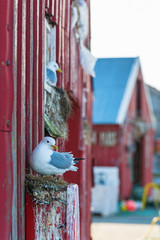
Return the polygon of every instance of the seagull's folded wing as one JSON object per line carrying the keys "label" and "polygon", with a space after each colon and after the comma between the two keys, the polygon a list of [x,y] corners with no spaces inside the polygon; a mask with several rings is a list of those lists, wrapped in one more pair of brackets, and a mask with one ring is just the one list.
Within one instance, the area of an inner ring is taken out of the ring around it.
{"label": "seagull's folded wing", "polygon": [[57,168],[63,169],[67,169],[71,167],[73,164],[73,155],[69,153],[63,153],[55,152],[55,150],[51,156],[51,159],[49,163],[53,166]]}
{"label": "seagull's folded wing", "polygon": [[53,82],[54,83],[58,82],[57,81],[57,77],[55,72],[47,68],[47,78]]}

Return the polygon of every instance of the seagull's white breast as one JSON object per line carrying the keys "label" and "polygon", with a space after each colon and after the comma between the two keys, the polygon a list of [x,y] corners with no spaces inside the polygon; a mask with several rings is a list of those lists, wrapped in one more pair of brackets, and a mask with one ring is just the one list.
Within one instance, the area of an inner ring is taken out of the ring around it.
{"label": "seagull's white breast", "polygon": [[44,174],[45,168],[46,170],[46,165],[49,165],[47,164],[50,160],[50,157],[53,151],[51,150],[53,149],[49,149],[47,145],[42,143],[40,143],[33,151],[30,158],[30,164],[33,170],[38,173],[43,174]]}

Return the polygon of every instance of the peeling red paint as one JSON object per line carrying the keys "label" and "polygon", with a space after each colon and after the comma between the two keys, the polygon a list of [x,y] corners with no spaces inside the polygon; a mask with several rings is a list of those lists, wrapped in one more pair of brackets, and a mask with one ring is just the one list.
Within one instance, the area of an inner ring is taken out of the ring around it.
{"label": "peeling red paint", "polygon": [[79,194],[77,185],[70,185],[67,189],[67,231],[66,229],[67,233],[66,240],[79,240],[80,238],[80,229],[79,212]]}
{"label": "peeling red paint", "polygon": [[[32,202],[32,197],[29,195],[26,196],[26,228],[31,230],[26,232],[26,240],[44,240],[58,239],[79,240],[80,227],[79,222],[79,204],[78,185],[69,185],[67,188],[67,192],[60,193],[57,195],[68,203],[66,205],[60,202],[56,201],[47,205],[42,205],[36,204]],[[34,222],[29,220],[34,218]]]}
{"label": "peeling red paint", "polygon": [[60,208],[58,206],[56,212],[58,215],[60,212]]}

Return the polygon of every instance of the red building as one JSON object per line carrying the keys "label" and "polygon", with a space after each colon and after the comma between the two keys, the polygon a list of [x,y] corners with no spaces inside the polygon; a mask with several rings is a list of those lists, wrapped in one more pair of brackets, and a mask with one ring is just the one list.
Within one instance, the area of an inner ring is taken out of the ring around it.
{"label": "red building", "polygon": [[[72,101],[73,110],[71,118],[68,121],[68,140],[58,140],[59,147],[59,151],[72,151],[74,155],[81,157],[85,157],[85,161],[83,161],[78,165],[79,169],[77,173],[67,173],[65,179],[70,182],[78,184],[80,193],[80,222],[81,240],[90,239],[90,204],[91,172],[91,154],[90,133],[92,96],[91,77],[87,74],[81,66],[79,52],[79,45],[75,35],[74,29],[71,29],[71,6],[75,2],[70,0],[52,0],[48,1],[42,0],[18,0],[16,1],[11,0],[7,1],[1,1],[0,6],[1,32],[0,57],[1,61],[0,76],[0,132],[1,154],[1,172],[0,176],[1,195],[0,204],[1,208],[0,229],[0,238],[5,240],[12,239],[26,239],[29,232],[33,239],[34,233],[30,232],[29,225],[25,226],[25,222],[30,224],[34,223],[33,215],[25,214],[25,188],[24,184],[25,180],[25,171],[30,153],[35,147],[45,134],[45,128],[46,124],[44,121],[45,103],[44,92],[49,91],[46,87],[45,75],[46,73],[46,66],[49,61],[56,61],[64,73],[58,75],[57,87],[63,89]],[[89,43],[90,37],[88,33],[83,44]],[[86,3],[89,10],[89,0],[84,3]]]}
{"label": "red building", "polygon": [[132,190],[134,186],[143,186],[152,180],[152,169],[153,147],[153,139],[152,114],[149,101],[149,97],[143,80],[139,58],[114,58],[108,59],[98,59],[95,70],[97,75],[94,79],[94,92],[93,115],[93,158],[95,166],[116,166],[119,168],[120,180],[120,198],[122,199],[130,197]]}

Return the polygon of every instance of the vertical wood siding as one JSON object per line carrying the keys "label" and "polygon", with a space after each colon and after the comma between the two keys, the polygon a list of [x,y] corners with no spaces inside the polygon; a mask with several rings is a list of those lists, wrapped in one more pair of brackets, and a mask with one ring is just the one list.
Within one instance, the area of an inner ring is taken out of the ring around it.
{"label": "vertical wood siding", "polygon": [[17,101],[16,105],[17,115],[17,183],[18,181],[17,190],[17,204],[18,208],[17,210],[18,216],[17,221],[18,219],[17,225],[18,223],[18,239],[24,239],[25,224],[24,215],[25,211],[24,210],[24,191],[25,169],[25,156],[26,152],[25,147],[25,129],[26,125],[25,112],[25,107],[26,101],[25,96],[26,88],[25,90],[26,78],[25,74],[26,72],[26,57],[25,59],[26,51],[26,4],[24,0],[20,0],[22,1],[19,1],[19,6],[17,14],[18,19],[17,32],[18,33],[17,38]]}
{"label": "vertical wood siding", "polygon": [[[30,154],[32,150],[42,138],[44,134],[44,122],[43,118],[44,110],[44,50],[45,14],[56,26],[57,35],[56,60],[63,72],[62,74],[58,74],[58,86],[70,91],[77,102],[77,108],[73,117],[69,122],[69,141],[62,145],[63,151],[70,150],[79,157],[85,156],[86,160],[79,164],[79,169],[77,173],[70,173],[70,181],[78,184],[80,188],[80,200],[81,218],[80,222],[81,228],[81,239],[85,240],[90,238],[90,197],[87,195],[90,194],[91,176],[91,165],[90,146],[85,146],[83,140],[82,97],[83,87],[86,83],[89,90],[87,97],[88,105],[87,110],[87,117],[91,124],[91,108],[92,98],[91,81],[90,77],[85,74],[80,65],[78,46],[73,32],[70,28],[71,10],[71,0],[13,0],[14,6],[13,16],[14,22],[13,35],[14,39],[13,44],[14,101],[14,108],[12,126],[14,126],[12,133],[12,146],[14,173],[14,183],[12,216],[12,239],[25,239],[25,232],[27,233],[30,229],[25,229],[24,182],[26,165]],[[26,217],[31,223],[35,219],[30,219],[32,215],[27,212]],[[66,174],[65,178],[68,178]]]}
{"label": "vertical wood siding", "polygon": [[31,1],[27,1],[27,5],[26,8],[27,12],[26,21],[26,50],[27,48],[26,55],[26,156],[27,160],[29,158],[29,154],[32,150],[32,122],[33,116],[32,112],[33,92],[33,87],[32,83],[33,79],[33,37],[33,0],[29,0]]}
{"label": "vertical wood siding", "polygon": [[12,128],[11,124],[12,120],[13,100],[13,74],[12,76],[13,67],[12,56],[13,58],[12,45],[13,37],[12,33],[13,27],[12,19],[13,5],[12,1],[0,1],[0,18],[1,22],[0,35],[1,35],[0,42],[0,147],[1,151],[0,184],[0,190],[1,194],[0,201],[1,214],[0,221],[0,239],[4,239],[9,240],[11,235],[11,221],[10,221],[12,214],[12,196],[13,188],[12,163],[11,140],[11,134]]}
{"label": "vertical wood siding", "polygon": [[0,34],[1,35],[0,42],[0,147],[1,151],[0,184],[0,190],[1,194],[0,201],[1,214],[0,221],[0,239],[4,239],[9,240],[11,236],[11,221],[10,221],[12,214],[13,180],[12,171],[13,173],[12,166],[11,135],[12,128],[11,121],[12,123],[13,100],[13,95],[14,91],[13,86],[13,74],[12,76],[13,67],[12,56],[13,58],[12,45],[13,37],[12,33],[13,29],[12,17],[13,7],[13,1],[0,1],[0,19],[1,23]]}
{"label": "vertical wood siding", "polygon": [[38,115],[38,126],[39,124],[38,133],[38,142],[41,140],[44,135],[44,122],[43,118],[44,114],[44,62],[45,46],[44,44],[45,40],[45,27],[44,29],[45,23],[45,13],[44,8],[45,4],[45,0],[41,0],[40,2],[39,9],[39,56],[39,69],[38,67],[39,72],[39,76],[38,80],[39,84],[38,89],[38,100],[39,104],[38,109],[39,114]]}
{"label": "vertical wood siding", "polygon": [[44,134],[43,112],[44,80],[44,41],[45,1],[21,0],[14,0],[14,36],[13,48],[14,52],[13,63],[14,67],[13,72],[18,74],[14,74],[14,115],[12,124],[17,130],[14,129],[12,136],[14,168],[14,193],[13,208],[12,212],[14,213],[12,217],[12,239],[25,239],[25,213],[24,184],[26,163],[32,150],[37,144]]}

